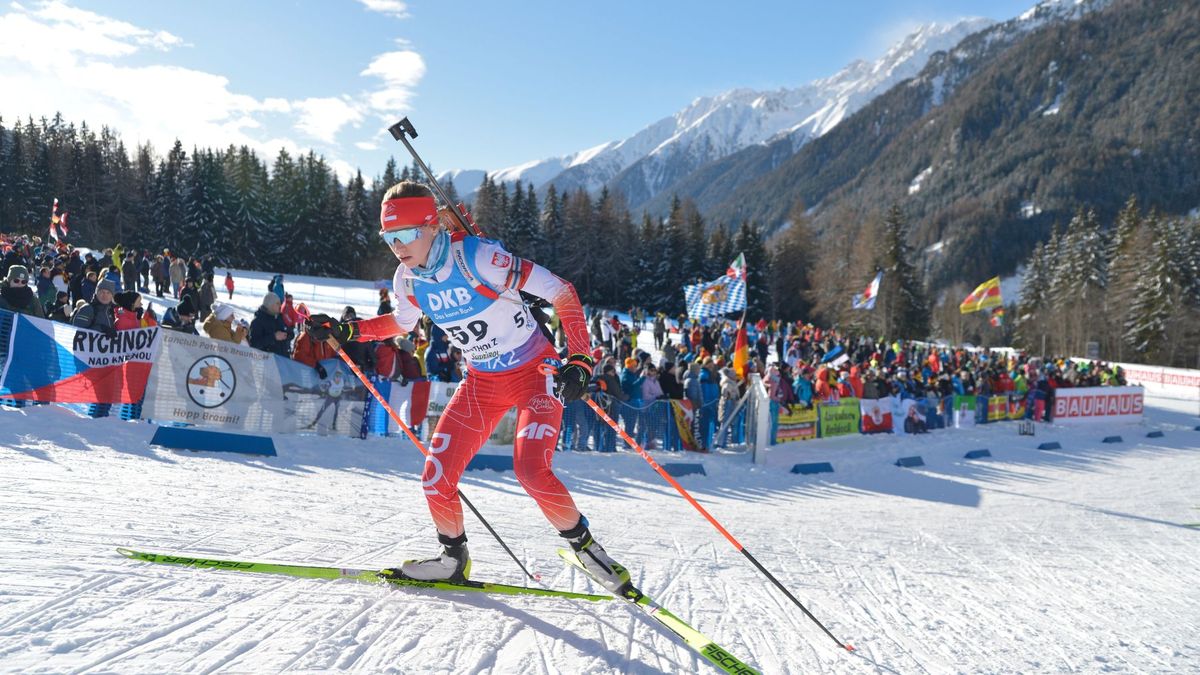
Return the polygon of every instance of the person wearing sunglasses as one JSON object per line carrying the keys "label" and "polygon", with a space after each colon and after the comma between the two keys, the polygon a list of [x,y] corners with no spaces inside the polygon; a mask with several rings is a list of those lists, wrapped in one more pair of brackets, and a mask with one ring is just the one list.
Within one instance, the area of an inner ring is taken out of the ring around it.
{"label": "person wearing sunglasses", "polygon": [[11,265],[0,289],[0,309],[3,309],[40,318],[45,318],[44,309],[38,296],[30,286],[28,268],[22,265]]}
{"label": "person wearing sunglasses", "polygon": [[[423,487],[443,552],[430,559],[409,561],[383,574],[426,580],[464,580],[469,574],[470,560],[457,485],[462,472],[509,408],[517,407],[517,432],[514,444],[514,469],[519,482],[590,571],[615,593],[629,582],[629,573],[596,542],[569,492],[549,467],[560,430],[564,402],[585,396],[593,366],[582,306],[572,285],[535,263],[512,254],[498,242],[447,230],[430,189],[418,183],[405,181],[388,190],[382,203],[380,236],[399,261],[392,283],[397,300],[392,313],[365,320],[340,322],[326,315],[313,315],[309,328],[316,340],[333,336],[339,342],[385,340],[410,333],[424,314],[447,334],[466,360],[467,373],[435,427],[423,473]],[[550,301],[565,330],[568,357],[563,361],[538,326],[521,293]]]}

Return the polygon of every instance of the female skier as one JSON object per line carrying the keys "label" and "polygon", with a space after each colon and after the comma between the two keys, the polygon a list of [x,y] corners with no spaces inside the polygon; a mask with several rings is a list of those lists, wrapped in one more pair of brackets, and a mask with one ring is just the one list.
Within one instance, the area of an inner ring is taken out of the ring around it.
{"label": "female skier", "polygon": [[[400,262],[392,279],[397,301],[393,312],[367,320],[339,322],[326,315],[314,315],[309,321],[314,339],[333,337],[341,344],[351,341],[380,341],[411,332],[423,313],[447,333],[468,361],[468,374],[445,409],[432,436],[422,478],[428,505],[443,551],[434,558],[408,561],[384,574],[424,580],[465,581],[471,566],[457,486],[462,473],[504,414],[515,405],[518,413],[513,465],[519,482],[593,575],[615,593],[631,579],[624,567],[616,563],[589,533],[588,523],[550,467],[559,431],[564,403],[584,396],[593,365],[583,311],[573,286],[539,265],[508,253],[499,242],[450,231],[443,225],[432,192],[422,184],[404,181],[390,188],[383,198],[380,234]],[[564,366],[521,298],[521,291],[550,301],[566,333],[569,356]]]}

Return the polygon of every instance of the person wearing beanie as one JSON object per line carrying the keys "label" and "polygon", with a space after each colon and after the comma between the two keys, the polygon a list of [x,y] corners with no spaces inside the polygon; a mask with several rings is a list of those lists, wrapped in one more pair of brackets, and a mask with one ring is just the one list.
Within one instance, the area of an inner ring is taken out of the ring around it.
{"label": "person wearing beanie", "polygon": [[225,304],[217,304],[201,325],[206,335],[214,339],[239,344],[244,341],[248,333],[248,327],[244,322],[240,322],[235,326],[236,315],[232,306]]}
{"label": "person wearing beanie", "polygon": [[72,307],[69,302],[69,294],[63,290],[57,293],[56,300],[46,307],[46,316],[51,320],[63,323],[70,323],[70,317],[72,313]]}
{"label": "person wearing beanie", "polygon": [[252,347],[286,357],[290,357],[290,334],[281,314],[282,298],[273,292],[268,292],[264,297],[262,305],[258,309],[250,326],[249,342]]}
{"label": "person wearing beanie", "polygon": [[30,278],[28,268],[18,264],[9,267],[7,274],[0,289],[0,308],[18,313],[45,319],[44,308],[38,296],[30,286]]}
{"label": "person wearing beanie", "polygon": [[72,325],[83,328],[100,331],[111,337],[116,335],[114,295],[116,291],[115,283],[108,279],[103,279],[97,285],[91,302],[78,309],[72,317]]}
{"label": "person wearing beanie", "polygon": [[158,325],[153,312],[144,310],[142,306],[142,297],[137,291],[126,291],[115,295],[115,302],[116,306],[114,325],[117,331],[145,327],[150,327]]}
{"label": "person wearing beanie", "polygon": [[322,380],[327,379],[328,373],[320,361],[338,358],[337,353],[327,342],[314,339],[308,331],[305,322],[300,322],[300,332],[295,341],[292,359],[305,364],[314,369]]}

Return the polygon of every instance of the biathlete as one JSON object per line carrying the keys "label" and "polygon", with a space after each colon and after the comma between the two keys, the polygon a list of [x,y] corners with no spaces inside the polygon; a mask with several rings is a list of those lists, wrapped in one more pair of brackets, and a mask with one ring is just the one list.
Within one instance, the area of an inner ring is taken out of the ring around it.
{"label": "biathlete", "polygon": [[[381,341],[411,332],[423,313],[447,333],[463,352],[469,370],[435,427],[423,472],[423,488],[443,552],[435,558],[407,561],[383,574],[423,580],[463,581],[468,577],[471,565],[457,485],[463,471],[509,408],[518,407],[513,466],[519,482],[593,575],[614,593],[630,581],[630,576],[589,533],[588,523],[550,466],[561,425],[563,403],[584,397],[593,367],[583,309],[572,285],[539,265],[508,253],[498,242],[446,229],[431,191],[422,184],[405,181],[390,188],[382,201],[380,234],[399,261],[392,283],[398,301],[392,313],[361,321],[339,322],[326,315],[314,315],[309,321],[311,335],[320,341],[332,335],[342,345],[350,341]],[[521,298],[521,291],[551,302],[565,332],[569,355],[564,365]]]}

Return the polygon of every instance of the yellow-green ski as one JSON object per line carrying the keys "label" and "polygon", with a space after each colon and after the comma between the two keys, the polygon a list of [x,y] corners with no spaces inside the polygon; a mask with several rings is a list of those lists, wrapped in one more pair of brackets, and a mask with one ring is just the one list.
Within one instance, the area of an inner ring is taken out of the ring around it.
{"label": "yellow-green ski", "polygon": [[470,581],[461,582],[429,581],[401,578],[382,578],[378,570],[296,565],[246,561],[238,561],[169,554],[144,552],[118,547],[117,552],[128,558],[147,562],[210,569],[291,576],[302,578],[325,579],[348,579],[359,582],[381,584],[385,583],[397,587],[459,592],[467,592],[502,595],[548,597],[593,601],[612,601],[612,596],[587,594],[486,582]]}
{"label": "yellow-green ski", "polygon": [[[653,618],[680,638],[692,649],[722,671],[734,675],[760,675],[759,671],[739,660],[717,644],[644,594],[638,589],[630,585],[621,597]],[[590,573],[580,562],[574,551],[566,549],[558,549],[559,556],[566,562],[591,577]]]}

